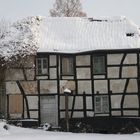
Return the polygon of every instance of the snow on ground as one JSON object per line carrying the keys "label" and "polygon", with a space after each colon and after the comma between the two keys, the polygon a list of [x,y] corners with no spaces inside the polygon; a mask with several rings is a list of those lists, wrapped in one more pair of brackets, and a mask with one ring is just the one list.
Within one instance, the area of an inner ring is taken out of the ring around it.
{"label": "snow on ground", "polygon": [[1,122],[0,125],[0,140],[105,140],[103,139],[110,140],[139,140],[140,138],[140,133],[127,135],[122,135],[118,134],[114,135],[106,134],[93,134],[77,133],[79,134],[74,133],[58,132],[51,132],[42,130],[32,129],[17,127],[8,125],[8,130],[6,130],[2,127],[6,124],[3,122]]}

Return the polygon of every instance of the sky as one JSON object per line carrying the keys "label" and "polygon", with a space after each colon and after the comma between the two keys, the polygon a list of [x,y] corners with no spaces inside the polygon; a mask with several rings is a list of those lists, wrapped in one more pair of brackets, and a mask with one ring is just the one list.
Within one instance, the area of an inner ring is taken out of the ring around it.
{"label": "sky", "polygon": [[[140,12],[140,0],[81,0],[82,2],[83,11],[86,12],[88,17],[96,17],[115,16],[125,16],[130,19],[134,21],[136,24],[140,26],[140,16],[139,18]],[[40,15],[45,16],[49,16],[49,11],[53,6],[53,4],[55,0],[0,0],[0,18],[4,18],[7,20],[15,21],[19,19],[23,18],[27,16]]]}

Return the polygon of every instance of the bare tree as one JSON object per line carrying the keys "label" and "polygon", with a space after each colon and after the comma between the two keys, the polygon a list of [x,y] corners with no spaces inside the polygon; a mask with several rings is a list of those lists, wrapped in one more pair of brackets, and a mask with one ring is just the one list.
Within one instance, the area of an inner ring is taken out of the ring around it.
{"label": "bare tree", "polygon": [[85,17],[86,15],[87,14],[82,11],[82,6],[80,0],[56,0],[54,4],[53,5],[53,9],[50,10],[50,15],[53,17]]}

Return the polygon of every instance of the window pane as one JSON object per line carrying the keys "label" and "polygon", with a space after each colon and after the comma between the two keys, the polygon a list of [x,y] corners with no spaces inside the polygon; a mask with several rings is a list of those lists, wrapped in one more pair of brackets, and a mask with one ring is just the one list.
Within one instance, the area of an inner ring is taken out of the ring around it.
{"label": "window pane", "polygon": [[102,112],[106,112],[105,113],[109,112],[109,105],[108,100],[108,96],[103,96],[102,99]]}
{"label": "window pane", "polygon": [[97,96],[95,96],[95,111],[96,113],[100,113],[101,111],[101,97]]}
{"label": "window pane", "polygon": [[104,74],[105,72],[105,61],[104,56],[94,56],[93,59],[93,70],[94,74]]}
{"label": "window pane", "polygon": [[37,62],[36,66],[37,64],[36,68],[37,66],[37,73],[38,75],[42,75],[43,73],[43,75],[48,73],[48,63],[47,58],[38,58],[36,62]]}
{"label": "window pane", "polygon": [[108,96],[106,95],[102,95],[104,96],[101,95],[99,96],[95,96],[95,113],[108,113],[109,111],[109,103]]}
{"label": "window pane", "polygon": [[47,68],[47,59],[43,59],[43,68]]}
{"label": "window pane", "polygon": [[40,69],[38,69],[38,74],[42,74],[42,70]]}

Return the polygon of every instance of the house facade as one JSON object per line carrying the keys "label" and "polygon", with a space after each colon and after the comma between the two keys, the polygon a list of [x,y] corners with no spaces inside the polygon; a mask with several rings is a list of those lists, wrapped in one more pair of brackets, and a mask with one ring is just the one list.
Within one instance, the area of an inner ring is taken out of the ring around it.
{"label": "house facade", "polygon": [[[36,56],[29,57],[26,61],[30,63],[25,66],[24,71],[19,67],[14,67],[8,70],[7,71],[5,82],[6,102],[6,117],[9,119],[36,119],[41,124],[48,122],[55,126],[59,125],[62,119],[65,119],[66,106],[64,90],[68,88],[71,92],[68,97],[68,111],[70,119],[81,118],[90,118],[105,117],[114,118],[112,117],[122,118],[126,117],[136,118],[140,118],[140,87],[139,83],[140,67],[140,33],[138,27],[124,17],[120,17],[118,18],[89,19],[85,18],[46,18],[42,24],[41,29],[42,36],[41,41],[41,46],[38,51]],[[24,78],[26,73],[26,79]]]}

